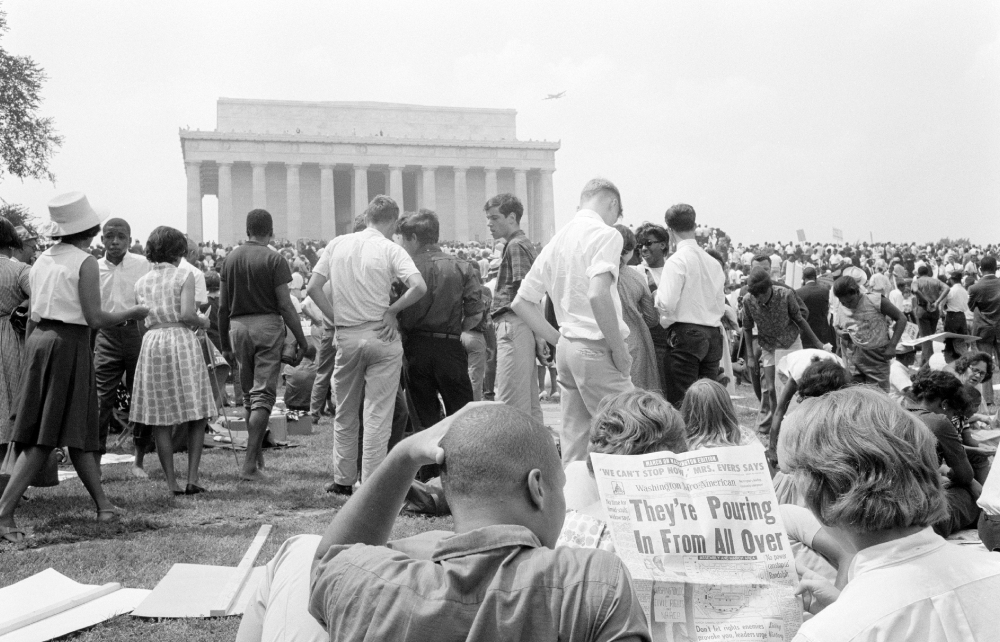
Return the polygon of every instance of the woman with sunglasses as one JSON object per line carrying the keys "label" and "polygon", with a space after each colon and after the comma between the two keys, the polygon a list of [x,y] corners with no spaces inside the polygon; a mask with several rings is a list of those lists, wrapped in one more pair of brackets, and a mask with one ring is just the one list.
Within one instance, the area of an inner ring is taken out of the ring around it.
{"label": "woman with sunglasses", "polygon": [[[635,232],[636,242],[635,251],[639,253],[644,262],[635,268],[645,276],[650,293],[654,296],[660,281],[669,247],[669,237],[665,228],[659,225],[647,222],[642,224]],[[666,377],[664,369],[664,361],[668,345],[667,340],[667,331],[657,323],[649,329],[654,349],[660,391],[666,395],[665,385]]]}

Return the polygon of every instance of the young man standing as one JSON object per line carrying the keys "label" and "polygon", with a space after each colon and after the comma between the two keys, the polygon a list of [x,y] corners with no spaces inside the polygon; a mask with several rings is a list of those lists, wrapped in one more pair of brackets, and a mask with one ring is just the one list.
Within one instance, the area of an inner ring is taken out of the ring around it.
{"label": "young man standing", "polygon": [[[944,283],[932,276],[930,268],[925,264],[917,267],[917,276],[910,287],[916,298],[917,307],[914,311],[919,328],[919,336],[923,337],[935,334],[940,316],[940,308],[948,295],[949,289]],[[928,362],[933,353],[933,347],[932,342],[928,341],[922,344],[921,351],[922,365]]]}
{"label": "young man standing", "polygon": [[536,355],[543,361],[549,361],[547,343],[532,332],[531,328],[512,310],[511,305],[518,293],[520,285],[535,261],[537,252],[519,225],[523,212],[523,204],[513,195],[505,193],[492,197],[484,206],[488,226],[493,238],[505,240],[490,313],[495,329],[497,346],[496,350],[495,399],[528,413],[539,423],[543,423],[537,379],[535,371]]}
{"label": "young man standing", "polygon": [[[616,186],[606,179],[592,179],[583,188],[577,213],[553,238],[543,250],[522,282],[511,309],[543,340],[557,346],[556,357],[561,396],[562,424],[560,443],[564,464],[587,458],[591,420],[605,396],[632,390],[631,359],[625,340],[630,330],[622,318],[621,303],[616,285],[624,239],[613,226],[622,216],[621,196]],[[539,303],[548,292],[560,330],[555,329],[545,319]]]}
{"label": "young man standing", "polygon": [[[1000,279],[996,277],[997,261],[994,256],[983,256],[979,266],[982,272],[982,277],[968,289],[969,298],[968,307],[974,312],[973,333],[979,337],[978,349],[992,356],[995,364],[1000,362]],[[984,401],[991,404],[994,400],[994,393],[991,380],[982,383]]]}
{"label": "young man standing", "polygon": [[298,345],[298,357],[315,358],[315,348],[308,343],[291,300],[288,288],[291,277],[287,264],[278,253],[267,247],[273,238],[273,225],[270,213],[262,209],[253,209],[246,217],[247,242],[233,250],[226,260],[220,275],[219,332],[224,351],[234,353],[239,366],[244,405],[247,412],[248,440],[241,479],[251,481],[265,478],[258,468],[263,467],[262,443],[275,400],[281,365],[281,354],[286,327],[292,331]]}
{"label": "young man standing", "polygon": [[[337,349],[333,376],[336,401],[334,454],[334,481],[325,487],[328,492],[350,495],[359,476],[357,456],[360,427],[359,411],[364,397],[364,429],[360,481],[366,481],[386,457],[402,364],[403,348],[399,337],[397,315],[421,299],[427,291],[425,281],[407,253],[392,241],[399,215],[398,205],[389,197],[379,194],[370,203],[364,214],[367,227],[362,231],[333,238],[316,266],[306,291],[327,318],[335,321]],[[395,279],[409,286],[402,296],[390,305],[390,293]],[[332,288],[332,300],[323,288],[329,280]]]}
{"label": "young man standing", "polygon": [[655,296],[655,302],[661,317],[661,326],[668,330],[668,349],[665,360],[665,371],[667,382],[667,400],[678,408],[689,386],[701,378],[718,379],[718,371],[723,349],[723,341],[720,329],[725,308],[724,275],[721,265],[697,245],[695,238],[696,216],[694,208],[685,204],[677,204],[667,210],[665,216],[668,232],[677,249],[666,263],[660,285]]}
{"label": "young man standing", "polygon": [[[94,362],[99,411],[100,449],[96,454],[100,466],[100,456],[105,450],[116,399],[117,388],[124,374],[127,387],[131,393],[137,361],[142,345],[144,323],[134,320],[128,320],[118,325],[97,330],[94,344]],[[98,261],[101,291],[102,309],[106,312],[115,313],[127,310],[135,305],[135,286],[137,281],[152,268],[144,256],[130,253],[131,237],[130,225],[122,218],[112,218],[105,223],[102,232],[102,243],[106,249],[105,256]],[[151,443],[147,427],[141,427],[135,436],[136,460],[131,473],[138,477],[148,477],[142,469],[144,453]]]}
{"label": "young man standing", "polygon": [[408,391],[422,427],[428,427],[441,420],[439,394],[447,415],[452,415],[475,398],[469,375],[469,359],[461,336],[478,325],[483,314],[479,265],[443,252],[438,244],[439,222],[436,213],[422,208],[418,213],[401,220],[397,227],[400,244],[412,258],[429,291],[412,306],[401,312],[399,319],[406,361]]}

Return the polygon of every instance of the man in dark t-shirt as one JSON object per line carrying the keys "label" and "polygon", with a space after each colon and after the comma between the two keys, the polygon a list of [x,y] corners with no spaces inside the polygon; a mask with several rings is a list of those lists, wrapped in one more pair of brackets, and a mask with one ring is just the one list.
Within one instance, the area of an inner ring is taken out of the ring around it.
{"label": "man in dark t-shirt", "polygon": [[263,465],[262,444],[271,410],[275,401],[286,327],[291,330],[298,344],[296,359],[315,357],[315,349],[308,343],[290,298],[288,284],[292,277],[287,263],[280,254],[267,247],[273,237],[272,217],[266,210],[256,209],[248,213],[246,221],[248,241],[229,254],[222,269],[219,308],[219,333],[224,350],[233,353],[239,365],[244,404],[247,411],[248,441],[241,479],[256,480],[264,478],[259,469]]}

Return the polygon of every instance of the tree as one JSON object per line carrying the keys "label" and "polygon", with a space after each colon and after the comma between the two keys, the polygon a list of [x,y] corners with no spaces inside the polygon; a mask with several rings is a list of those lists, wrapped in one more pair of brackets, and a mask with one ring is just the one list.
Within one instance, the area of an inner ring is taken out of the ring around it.
{"label": "tree", "polygon": [[[54,151],[62,144],[62,137],[55,133],[52,118],[41,117],[37,113],[40,102],[40,89],[46,78],[44,72],[30,57],[11,55],[0,46],[0,179],[5,172],[21,178],[47,179],[54,182],[54,176],[48,166]],[[8,30],[5,12],[0,11],[0,36]]]}
{"label": "tree", "polygon": [[39,221],[30,212],[25,206],[18,204],[13,204],[0,200],[0,216],[4,217],[15,226],[22,226],[30,232],[34,237],[39,235],[38,225]]}

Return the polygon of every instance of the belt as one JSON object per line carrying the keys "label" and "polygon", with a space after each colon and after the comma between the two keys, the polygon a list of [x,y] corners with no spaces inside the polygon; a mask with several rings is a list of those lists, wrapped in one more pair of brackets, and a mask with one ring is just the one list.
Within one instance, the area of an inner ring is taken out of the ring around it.
{"label": "belt", "polygon": [[189,328],[189,326],[182,322],[164,322],[162,323],[157,323],[150,327],[149,330],[159,329],[172,328],[176,327],[185,328]]}
{"label": "belt", "polygon": [[440,339],[461,340],[461,334],[440,333],[420,331],[412,331],[407,334],[410,336],[419,336]]}

